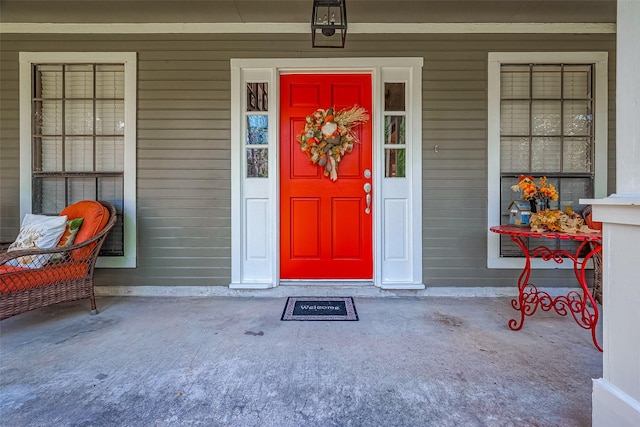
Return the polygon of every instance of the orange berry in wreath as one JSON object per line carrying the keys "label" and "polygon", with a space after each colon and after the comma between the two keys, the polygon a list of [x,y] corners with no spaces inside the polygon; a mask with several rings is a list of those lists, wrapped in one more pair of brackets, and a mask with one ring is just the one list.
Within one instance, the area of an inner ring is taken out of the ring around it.
{"label": "orange berry in wreath", "polygon": [[334,112],[333,108],[329,108],[326,112],[326,114],[324,120],[325,123],[334,121]]}

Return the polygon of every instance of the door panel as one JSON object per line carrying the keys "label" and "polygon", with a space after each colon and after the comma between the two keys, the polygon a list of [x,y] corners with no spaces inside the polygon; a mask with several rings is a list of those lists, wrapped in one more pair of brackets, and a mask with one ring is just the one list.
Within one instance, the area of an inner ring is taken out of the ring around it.
{"label": "door panel", "polygon": [[291,223],[290,221],[291,244],[290,259],[299,259],[316,258],[320,257],[320,239],[321,235],[320,206],[320,198],[291,198]]}
{"label": "door panel", "polygon": [[280,260],[280,276],[284,279],[371,279],[373,274],[372,231],[372,215],[365,212],[366,202],[363,185],[373,180],[364,178],[365,169],[372,170],[372,131],[371,120],[354,130],[360,142],[355,144],[352,152],[345,155],[338,167],[338,178],[335,182],[324,176],[323,168],[310,162],[305,153],[300,150],[296,137],[305,127],[305,118],[319,108],[326,109],[332,107],[336,112],[357,105],[364,107],[371,116],[371,76],[366,74],[306,74],[302,75],[283,75],[280,79],[281,120],[280,125]]}
{"label": "door panel", "polygon": [[[361,198],[336,198],[332,198],[332,231],[331,235],[332,241],[332,255],[334,259],[356,259],[362,256],[362,243],[364,239],[362,235],[362,228],[360,211],[364,209],[361,205]],[[344,227],[345,222],[351,225],[348,227]]]}
{"label": "door panel", "polygon": [[[323,173],[321,168],[317,167],[310,167],[311,164],[305,153],[299,149],[299,145],[296,139],[297,134],[305,127],[305,122],[304,118],[300,119],[296,118],[292,118],[289,125],[290,129],[289,135],[294,135],[290,139],[287,149],[291,158],[290,163],[291,179],[302,179],[306,178],[311,179],[318,179],[322,178]],[[315,111],[316,108],[312,107],[308,107],[303,109],[306,111]],[[281,146],[284,146],[281,141]]]}

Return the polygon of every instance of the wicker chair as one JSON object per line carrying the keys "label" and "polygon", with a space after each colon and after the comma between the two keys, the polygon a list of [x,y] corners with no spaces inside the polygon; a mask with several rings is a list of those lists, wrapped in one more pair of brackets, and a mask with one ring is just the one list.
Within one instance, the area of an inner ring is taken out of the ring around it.
{"label": "wicker chair", "polygon": [[603,303],[602,290],[602,257],[601,253],[597,253],[592,259],[594,264],[594,277],[592,294],[597,302],[601,304]]}
{"label": "wicker chair", "polygon": [[[114,206],[108,202],[82,201],[67,207],[59,215],[67,215],[68,219],[84,217],[83,210],[88,216],[95,215],[99,216],[94,225],[80,228],[74,244],[70,246],[61,246],[50,249],[35,249],[7,251],[10,243],[0,243],[0,320],[31,310],[63,302],[85,299],[90,299],[91,314],[97,314],[94,290],[94,270],[97,257],[107,235],[116,222],[116,212]],[[35,259],[25,257],[39,257],[45,260],[44,265],[35,268],[15,267],[16,259]]]}
{"label": "wicker chair", "polygon": [[[598,303],[602,304],[602,253],[600,252],[592,257],[594,268],[594,272],[592,294],[594,298]],[[594,229],[601,229],[601,223],[595,222],[592,221],[592,209],[591,204],[585,207],[582,213],[586,225]],[[594,249],[593,243],[590,243],[590,250]]]}

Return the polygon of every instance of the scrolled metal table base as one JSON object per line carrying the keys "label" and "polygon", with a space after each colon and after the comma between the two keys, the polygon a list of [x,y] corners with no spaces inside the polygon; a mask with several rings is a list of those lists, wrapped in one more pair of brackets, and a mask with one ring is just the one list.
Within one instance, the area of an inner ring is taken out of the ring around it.
{"label": "scrolled metal table base", "polygon": [[[593,256],[601,251],[601,237],[599,233],[588,234],[584,233],[572,234],[550,232],[544,233],[534,233],[530,229],[511,226],[490,227],[492,232],[508,235],[513,242],[521,249],[525,257],[525,265],[518,279],[518,298],[512,300],[512,307],[521,313],[519,318],[510,319],[508,323],[509,328],[515,331],[522,329],[525,317],[534,315],[538,309],[545,311],[554,310],[558,315],[565,316],[571,314],[576,323],[582,328],[591,331],[592,339],[595,346],[599,351],[603,351],[597,340],[596,329],[599,317],[598,307],[588,287],[585,274],[588,262]],[[531,259],[537,257],[560,264],[567,260],[572,260],[575,275],[583,293],[573,290],[564,295],[553,297],[548,293],[540,290],[530,282],[531,270]],[[562,248],[553,250],[545,246],[539,246],[529,249],[523,238],[532,237],[566,240],[575,240],[581,242],[574,254]],[[594,243],[593,248],[581,259],[580,255],[590,242]]]}

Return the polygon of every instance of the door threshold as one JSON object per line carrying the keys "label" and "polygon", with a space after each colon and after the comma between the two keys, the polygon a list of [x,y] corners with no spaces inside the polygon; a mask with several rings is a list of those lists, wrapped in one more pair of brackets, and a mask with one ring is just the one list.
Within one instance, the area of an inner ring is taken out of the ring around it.
{"label": "door threshold", "polygon": [[291,280],[281,280],[279,283],[280,286],[302,286],[325,287],[351,287],[374,286],[373,280],[347,280],[343,279],[339,280]]}

